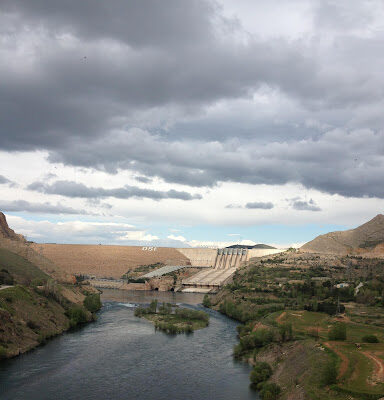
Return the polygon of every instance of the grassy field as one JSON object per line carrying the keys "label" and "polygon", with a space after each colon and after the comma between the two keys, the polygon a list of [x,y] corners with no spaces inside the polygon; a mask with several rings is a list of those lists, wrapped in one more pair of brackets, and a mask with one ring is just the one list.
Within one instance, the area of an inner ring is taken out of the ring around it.
{"label": "grassy field", "polygon": [[50,277],[33,264],[27,260],[20,256],[5,249],[0,248],[0,270],[5,269],[15,278],[17,282],[22,283],[29,281],[38,280],[45,281]]}

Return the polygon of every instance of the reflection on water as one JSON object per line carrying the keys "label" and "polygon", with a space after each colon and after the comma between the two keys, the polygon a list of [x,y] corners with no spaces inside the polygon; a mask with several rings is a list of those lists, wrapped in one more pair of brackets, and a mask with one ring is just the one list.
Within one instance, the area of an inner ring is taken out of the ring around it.
{"label": "reflection on water", "polygon": [[203,300],[204,294],[194,293],[167,292],[149,291],[131,291],[111,289],[103,289],[102,298],[103,301],[117,301],[124,302],[145,303],[149,303],[153,299],[157,299],[161,302],[180,303],[188,304],[193,305],[201,304]]}
{"label": "reflection on water", "polygon": [[161,332],[155,332],[153,325],[146,320],[134,317],[133,312],[135,305],[139,303],[149,303],[154,296],[160,301],[189,304],[189,307],[200,308],[201,295],[191,294],[151,292],[131,292],[111,290],[105,290],[103,294],[103,308],[100,312],[97,322],[88,325],[77,331],[65,334],[52,340],[48,344],[20,357],[0,364],[0,398],[5,400],[24,399],[32,400],[53,399],[61,400],[82,399],[144,399],[148,400],[223,399],[258,399],[257,395],[249,389],[249,365],[233,362],[232,350],[236,340],[235,322],[209,309],[211,318],[209,327],[187,335],[170,336]]}

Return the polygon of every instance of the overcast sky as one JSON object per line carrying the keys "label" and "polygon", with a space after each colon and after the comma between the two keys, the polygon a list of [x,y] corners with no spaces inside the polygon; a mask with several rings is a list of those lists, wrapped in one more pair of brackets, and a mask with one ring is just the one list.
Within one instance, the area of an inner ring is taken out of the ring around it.
{"label": "overcast sky", "polygon": [[135,0],[65,0],[0,0],[0,210],[5,212],[12,227],[32,240],[45,242],[104,243],[189,246],[263,242],[285,245],[301,243],[327,231],[354,227],[384,211],[384,3],[380,0]]}

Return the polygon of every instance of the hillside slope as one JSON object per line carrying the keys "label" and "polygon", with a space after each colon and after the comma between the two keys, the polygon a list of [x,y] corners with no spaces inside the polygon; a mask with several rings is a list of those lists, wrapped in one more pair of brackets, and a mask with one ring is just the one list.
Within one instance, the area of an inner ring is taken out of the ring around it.
{"label": "hillside slope", "polygon": [[0,211],[0,249],[4,249],[20,256],[57,281],[65,283],[74,283],[74,277],[57,267],[55,263],[33,249],[33,244],[26,241],[23,235],[15,233],[14,230],[9,227],[5,215]]}
{"label": "hillside slope", "polygon": [[318,237],[302,246],[300,250],[307,252],[343,255],[350,254],[357,254],[365,256],[384,256],[384,215],[380,214],[371,220],[357,228],[345,231],[338,231],[318,236]]}
{"label": "hillside slope", "polygon": [[[55,280],[31,260],[35,259],[41,263],[42,258],[29,248],[24,238],[8,227],[4,214],[0,214],[0,360],[23,353],[45,342],[45,340],[79,324],[93,320],[93,313],[101,307],[99,292],[94,288],[84,285],[62,284]],[[25,253],[29,258],[23,257]]]}

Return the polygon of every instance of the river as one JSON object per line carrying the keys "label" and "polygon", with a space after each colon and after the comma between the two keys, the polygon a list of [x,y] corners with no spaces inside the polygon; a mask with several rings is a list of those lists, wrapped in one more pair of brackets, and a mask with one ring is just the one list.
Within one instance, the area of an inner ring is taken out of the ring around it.
{"label": "river", "polygon": [[154,298],[164,301],[181,304],[196,309],[201,309],[202,296],[197,294],[166,293],[158,292],[129,292],[114,290],[105,290],[102,296],[103,306],[98,315],[98,320],[79,329],[62,335],[51,340],[47,344],[19,357],[0,363],[0,400],[82,400],[86,399],[99,400],[195,400],[239,400],[258,399],[257,394],[249,388],[249,379],[250,367],[243,363],[235,362],[232,357],[233,347],[236,343],[236,322],[212,310],[206,310],[210,315],[210,323],[208,327],[188,335],[183,334],[172,336],[155,330],[152,324],[146,320],[135,317],[133,313],[136,305],[142,303],[148,303]]}

